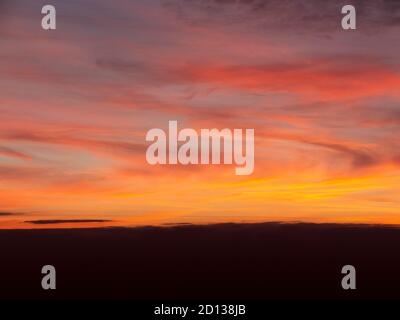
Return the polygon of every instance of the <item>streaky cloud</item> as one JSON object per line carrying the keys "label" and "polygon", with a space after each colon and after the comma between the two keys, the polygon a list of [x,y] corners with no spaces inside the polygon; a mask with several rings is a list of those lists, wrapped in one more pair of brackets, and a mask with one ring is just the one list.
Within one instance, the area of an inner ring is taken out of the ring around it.
{"label": "streaky cloud", "polygon": [[26,223],[34,224],[39,225],[54,224],[58,224],[77,223],[97,223],[112,222],[112,220],[91,219],[74,219],[72,220],[35,220],[23,221]]}

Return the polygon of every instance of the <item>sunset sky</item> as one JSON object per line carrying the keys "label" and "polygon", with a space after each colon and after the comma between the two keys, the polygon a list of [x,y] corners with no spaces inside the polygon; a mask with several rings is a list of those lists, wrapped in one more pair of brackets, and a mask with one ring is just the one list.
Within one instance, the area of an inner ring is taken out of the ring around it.
{"label": "sunset sky", "polygon": [[[351,1],[357,10],[357,30],[342,30],[341,25],[341,7],[349,1],[324,1],[238,0],[80,0],[57,1],[1,0],[0,9],[0,228],[24,228],[102,226],[106,225],[127,226],[157,224],[274,221],[347,222],[400,224],[400,2],[393,0]],[[224,165],[153,166],[146,163],[146,132],[153,128],[168,129],[168,120],[177,120],[179,128],[244,128],[255,128],[255,170],[251,176],[235,176],[233,167]],[[54,4],[57,10],[57,30],[47,32],[41,28],[41,9],[44,4]]]}

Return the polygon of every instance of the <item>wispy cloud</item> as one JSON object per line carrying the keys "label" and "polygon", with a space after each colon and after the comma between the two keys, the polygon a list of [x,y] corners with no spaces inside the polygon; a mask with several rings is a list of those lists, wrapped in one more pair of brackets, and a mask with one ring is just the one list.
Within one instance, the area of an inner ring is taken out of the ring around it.
{"label": "wispy cloud", "polygon": [[32,157],[24,153],[14,150],[10,148],[0,146],[0,156],[4,156],[16,158],[24,160],[31,160],[32,158]]}
{"label": "wispy cloud", "polygon": [[20,215],[20,213],[12,212],[6,212],[0,211],[0,216],[11,216]]}

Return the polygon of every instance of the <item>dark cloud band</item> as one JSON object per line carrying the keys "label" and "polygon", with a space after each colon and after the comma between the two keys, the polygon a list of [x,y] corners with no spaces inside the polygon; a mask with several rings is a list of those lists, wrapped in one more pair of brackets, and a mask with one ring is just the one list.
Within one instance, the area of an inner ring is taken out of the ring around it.
{"label": "dark cloud band", "polygon": [[25,221],[25,223],[36,224],[36,225],[55,224],[59,224],[78,223],[99,223],[110,222],[113,220],[109,220],[91,219],[86,219],[78,220],[80,219],[74,220],[37,220]]}

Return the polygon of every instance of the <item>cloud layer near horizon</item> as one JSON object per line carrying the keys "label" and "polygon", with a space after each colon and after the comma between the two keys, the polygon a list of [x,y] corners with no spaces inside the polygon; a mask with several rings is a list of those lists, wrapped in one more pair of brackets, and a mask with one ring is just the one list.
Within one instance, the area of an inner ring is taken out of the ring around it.
{"label": "cloud layer near horizon", "polygon": [[[127,224],[182,221],[199,222],[250,220],[284,220],[398,222],[399,197],[400,69],[399,61],[400,3],[392,0],[356,1],[358,31],[343,31],[340,27],[342,1],[242,1],[200,0],[130,1],[54,1],[57,11],[57,31],[47,32],[40,29],[41,1],[2,1],[0,8],[2,47],[0,54],[0,120],[0,210],[7,212],[35,212],[44,220],[94,218],[117,219]],[[251,177],[236,177],[231,167],[193,166],[151,167],[145,161],[145,133],[155,127],[167,129],[167,120],[178,120],[179,128],[254,128],[256,133],[256,170]],[[7,217],[13,224],[16,218]]]}

